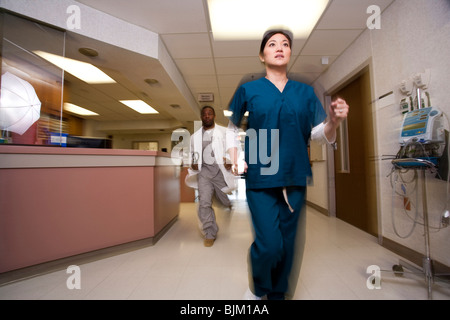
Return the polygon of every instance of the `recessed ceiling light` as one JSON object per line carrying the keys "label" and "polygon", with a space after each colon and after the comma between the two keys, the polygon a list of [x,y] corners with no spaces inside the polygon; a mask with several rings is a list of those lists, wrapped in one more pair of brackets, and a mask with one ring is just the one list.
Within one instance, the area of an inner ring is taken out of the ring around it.
{"label": "recessed ceiling light", "polygon": [[147,84],[151,85],[155,85],[159,83],[159,81],[155,79],[148,78],[144,80]]}
{"label": "recessed ceiling light", "polygon": [[307,38],[322,15],[328,4],[329,0],[277,0],[275,5],[273,0],[208,0],[208,6],[211,25],[214,39],[219,40],[242,40],[261,39],[265,31],[276,26],[286,28],[293,32],[295,38]]}
{"label": "recessed ceiling light", "polygon": [[149,105],[148,104],[141,100],[121,100],[119,101],[134,110],[142,114],[158,114],[158,111],[157,111]]}
{"label": "recessed ceiling light", "polygon": [[90,48],[79,48],[78,52],[79,51],[82,54],[89,57],[96,57],[98,56],[98,52],[94,49]]}
{"label": "recessed ceiling light", "polygon": [[66,71],[76,77],[90,84],[115,83],[115,81],[99,69],[91,64],[60,56],[53,54],[41,51],[34,51],[34,53],[46,60]]}
{"label": "recessed ceiling light", "polygon": [[68,112],[74,113],[79,115],[88,116],[93,116],[100,115],[96,113],[84,108],[78,106],[74,104],[69,103],[65,102],[67,103],[64,103],[64,110]]}

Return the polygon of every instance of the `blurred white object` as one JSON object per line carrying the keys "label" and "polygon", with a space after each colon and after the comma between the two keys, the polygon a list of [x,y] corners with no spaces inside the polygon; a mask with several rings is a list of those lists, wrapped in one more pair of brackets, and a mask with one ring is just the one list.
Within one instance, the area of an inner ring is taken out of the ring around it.
{"label": "blurred white object", "polygon": [[28,82],[8,72],[7,72],[1,76],[0,109],[0,129],[20,134],[21,135],[27,131],[40,117],[41,103],[32,85]]}

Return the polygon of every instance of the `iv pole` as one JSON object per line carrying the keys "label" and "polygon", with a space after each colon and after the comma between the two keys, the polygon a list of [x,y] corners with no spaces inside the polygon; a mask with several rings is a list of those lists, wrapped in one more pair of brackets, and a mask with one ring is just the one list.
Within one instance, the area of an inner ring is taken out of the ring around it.
{"label": "iv pole", "polygon": [[[428,299],[432,300],[432,289],[434,274],[433,267],[433,263],[431,256],[429,233],[429,225],[426,184],[426,178],[425,173],[426,169],[436,166],[431,162],[421,159],[407,159],[407,161],[409,164],[414,163],[423,168],[416,168],[415,171],[419,171],[419,175],[422,187],[422,197],[424,226],[425,248],[425,255],[423,258],[423,268],[422,270],[403,260],[399,260],[399,265],[394,265],[393,270],[396,275],[403,275],[403,267],[404,267],[418,274],[424,274],[428,290]],[[402,164],[406,159],[396,159],[392,161],[396,168],[405,168]]]}
{"label": "iv pole", "polygon": [[[425,280],[427,284],[428,294],[428,299],[432,300],[432,289],[434,278],[433,262],[431,256],[429,230],[429,222],[426,185],[426,177],[425,173],[427,169],[433,169],[437,166],[432,162],[422,158],[403,158],[392,160],[392,163],[396,169],[414,168],[417,174],[418,170],[422,187],[422,202],[424,226],[425,250],[425,255],[423,258],[423,266],[422,270],[403,260],[399,260],[399,265],[394,265],[392,268],[395,275],[403,275],[403,266],[409,270],[413,271],[412,274],[421,274],[425,276]],[[422,107],[420,87],[417,90],[417,105],[420,110]]]}

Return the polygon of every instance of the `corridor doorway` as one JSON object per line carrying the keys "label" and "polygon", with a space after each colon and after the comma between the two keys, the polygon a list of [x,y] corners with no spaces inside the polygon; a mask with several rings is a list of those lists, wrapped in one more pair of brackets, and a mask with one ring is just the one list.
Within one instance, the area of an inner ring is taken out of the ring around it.
{"label": "corridor doorway", "polygon": [[338,149],[334,152],[335,174],[335,201],[336,217],[360,229],[378,237],[377,198],[376,185],[375,145],[374,134],[374,121],[373,116],[369,66],[367,66],[346,84],[331,94],[332,100],[339,96],[345,99],[350,107],[350,112],[347,120],[342,123],[337,135]]}

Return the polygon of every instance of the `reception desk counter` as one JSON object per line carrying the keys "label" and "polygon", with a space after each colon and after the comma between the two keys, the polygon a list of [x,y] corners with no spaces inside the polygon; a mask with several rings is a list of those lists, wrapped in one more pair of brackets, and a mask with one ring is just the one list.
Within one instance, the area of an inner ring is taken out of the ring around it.
{"label": "reception desk counter", "polygon": [[180,202],[180,165],[174,162],[167,153],[133,150],[91,149],[0,145],[0,273],[27,267],[143,239],[156,240],[160,234],[174,222],[179,214]]}

